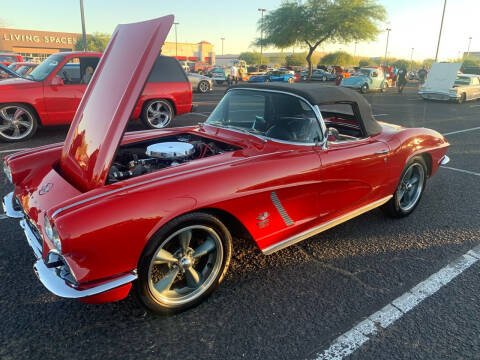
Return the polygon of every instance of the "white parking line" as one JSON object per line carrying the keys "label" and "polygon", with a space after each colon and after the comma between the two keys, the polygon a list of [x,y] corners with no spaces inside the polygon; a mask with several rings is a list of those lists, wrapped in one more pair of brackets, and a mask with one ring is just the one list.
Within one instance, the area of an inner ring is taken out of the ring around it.
{"label": "white parking line", "polygon": [[192,112],[191,112],[188,114],[196,115],[204,117],[208,117],[209,116],[202,113]]}
{"label": "white parking line", "polygon": [[334,340],[330,347],[316,357],[316,360],[340,360],[356,351],[361,346],[368,341],[376,334],[383,329],[385,329],[406,314],[424,300],[435,293],[467,269],[480,260],[480,244],[449,264],[390,303],[380,310],[370,316],[345,333]]}
{"label": "white parking line", "polygon": [[480,105],[471,105],[470,108],[480,107]]}
{"label": "white parking line", "polygon": [[0,153],[6,153],[20,151],[24,150],[28,150],[31,148],[19,148],[17,149],[1,150],[0,149]]}
{"label": "white parking line", "polygon": [[455,168],[447,166],[441,166],[441,168],[445,168],[447,169],[456,171],[469,174],[471,175],[480,176],[480,173],[478,173],[466,170]]}
{"label": "white parking line", "polygon": [[373,115],[374,117],[379,116],[387,116],[390,114],[375,114]]}
{"label": "white parking line", "polygon": [[456,134],[459,133],[467,132],[471,131],[478,130],[480,129],[480,127],[475,127],[473,128],[472,128],[456,131],[451,132],[442,134],[445,136]]}

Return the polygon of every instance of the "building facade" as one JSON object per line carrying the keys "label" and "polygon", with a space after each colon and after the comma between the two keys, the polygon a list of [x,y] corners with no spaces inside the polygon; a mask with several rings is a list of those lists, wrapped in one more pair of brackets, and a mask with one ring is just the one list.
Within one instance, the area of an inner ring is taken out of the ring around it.
{"label": "building facade", "polygon": [[[42,61],[50,55],[58,52],[67,51],[72,51],[76,42],[82,35],[78,33],[51,32],[43,31],[27,30],[4,28],[0,28],[0,52],[15,53],[23,56],[34,61]],[[215,64],[215,55],[212,44],[206,41],[202,41],[198,43],[184,43],[166,42],[162,49],[162,54],[168,56],[173,56],[180,60],[195,61],[202,61],[211,64]]]}
{"label": "building facade", "polygon": [[20,54],[25,57],[33,59],[35,61],[42,61],[47,57],[52,54],[63,51],[72,51],[77,40],[82,35],[75,33],[49,32],[43,31],[25,30],[5,28],[0,28],[0,52],[8,52]]}

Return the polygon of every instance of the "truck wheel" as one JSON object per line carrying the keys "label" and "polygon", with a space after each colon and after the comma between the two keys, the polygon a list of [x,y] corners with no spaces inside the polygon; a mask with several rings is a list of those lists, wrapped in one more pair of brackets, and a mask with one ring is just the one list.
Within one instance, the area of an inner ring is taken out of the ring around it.
{"label": "truck wheel", "polygon": [[170,123],[174,116],[174,111],[172,106],[168,100],[160,99],[154,99],[146,102],[142,110],[141,119],[145,126],[150,129],[158,129],[167,127]]}
{"label": "truck wheel", "polygon": [[4,104],[0,105],[0,139],[7,142],[15,142],[24,141],[32,137],[36,132],[38,125],[38,119],[35,112],[29,105],[17,103],[12,103],[8,104]]}
{"label": "truck wheel", "polygon": [[180,216],[163,226],[151,239],[145,248],[138,263],[138,279],[135,283],[135,288],[139,301],[150,311],[162,314],[168,314],[177,313],[198,305],[213,292],[221,282],[228,269],[232,251],[232,239],[229,231],[219,219],[207,213],[197,212]]}
{"label": "truck wheel", "polygon": [[364,94],[368,92],[369,86],[368,88],[368,83],[367,85],[366,83],[362,85],[360,89],[360,92]]}
{"label": "truck wheel", "polygon": [[464,93],[463,92],[461,96],[458,100],[458,103],[461,104],[465,102],[466,100],[466,94]]}

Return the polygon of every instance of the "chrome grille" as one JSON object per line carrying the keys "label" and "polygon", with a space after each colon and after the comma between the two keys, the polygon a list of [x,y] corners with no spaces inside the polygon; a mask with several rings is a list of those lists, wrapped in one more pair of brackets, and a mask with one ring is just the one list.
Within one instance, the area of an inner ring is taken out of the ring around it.
{"label": "chrome grille", "polygon": [[275,191],[271,191],[271,199],[274,205],[280,214],[286,225],[289,226],[293,225],[293,223],[292,219],[291,219],[281,203]]}

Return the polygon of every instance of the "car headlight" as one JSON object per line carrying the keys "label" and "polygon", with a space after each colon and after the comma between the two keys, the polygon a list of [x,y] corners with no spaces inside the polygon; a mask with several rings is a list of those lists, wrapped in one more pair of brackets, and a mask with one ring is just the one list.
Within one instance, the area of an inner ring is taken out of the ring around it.
{"label": "car headlight", "polygon": [[61,253],[62,250],[61,243],[58,233],[54,225],[51,224],[47,216],[45,214],[44,219],[44,224],[45,232],[48,238],[54,245],[57,250]]}
{"label": "car headlight", "polygon": [[10,182],[11,183],[13,182],[12,179],[11,169],[10,168],[6,162],[3,162],[3,170],[7,178]]}

